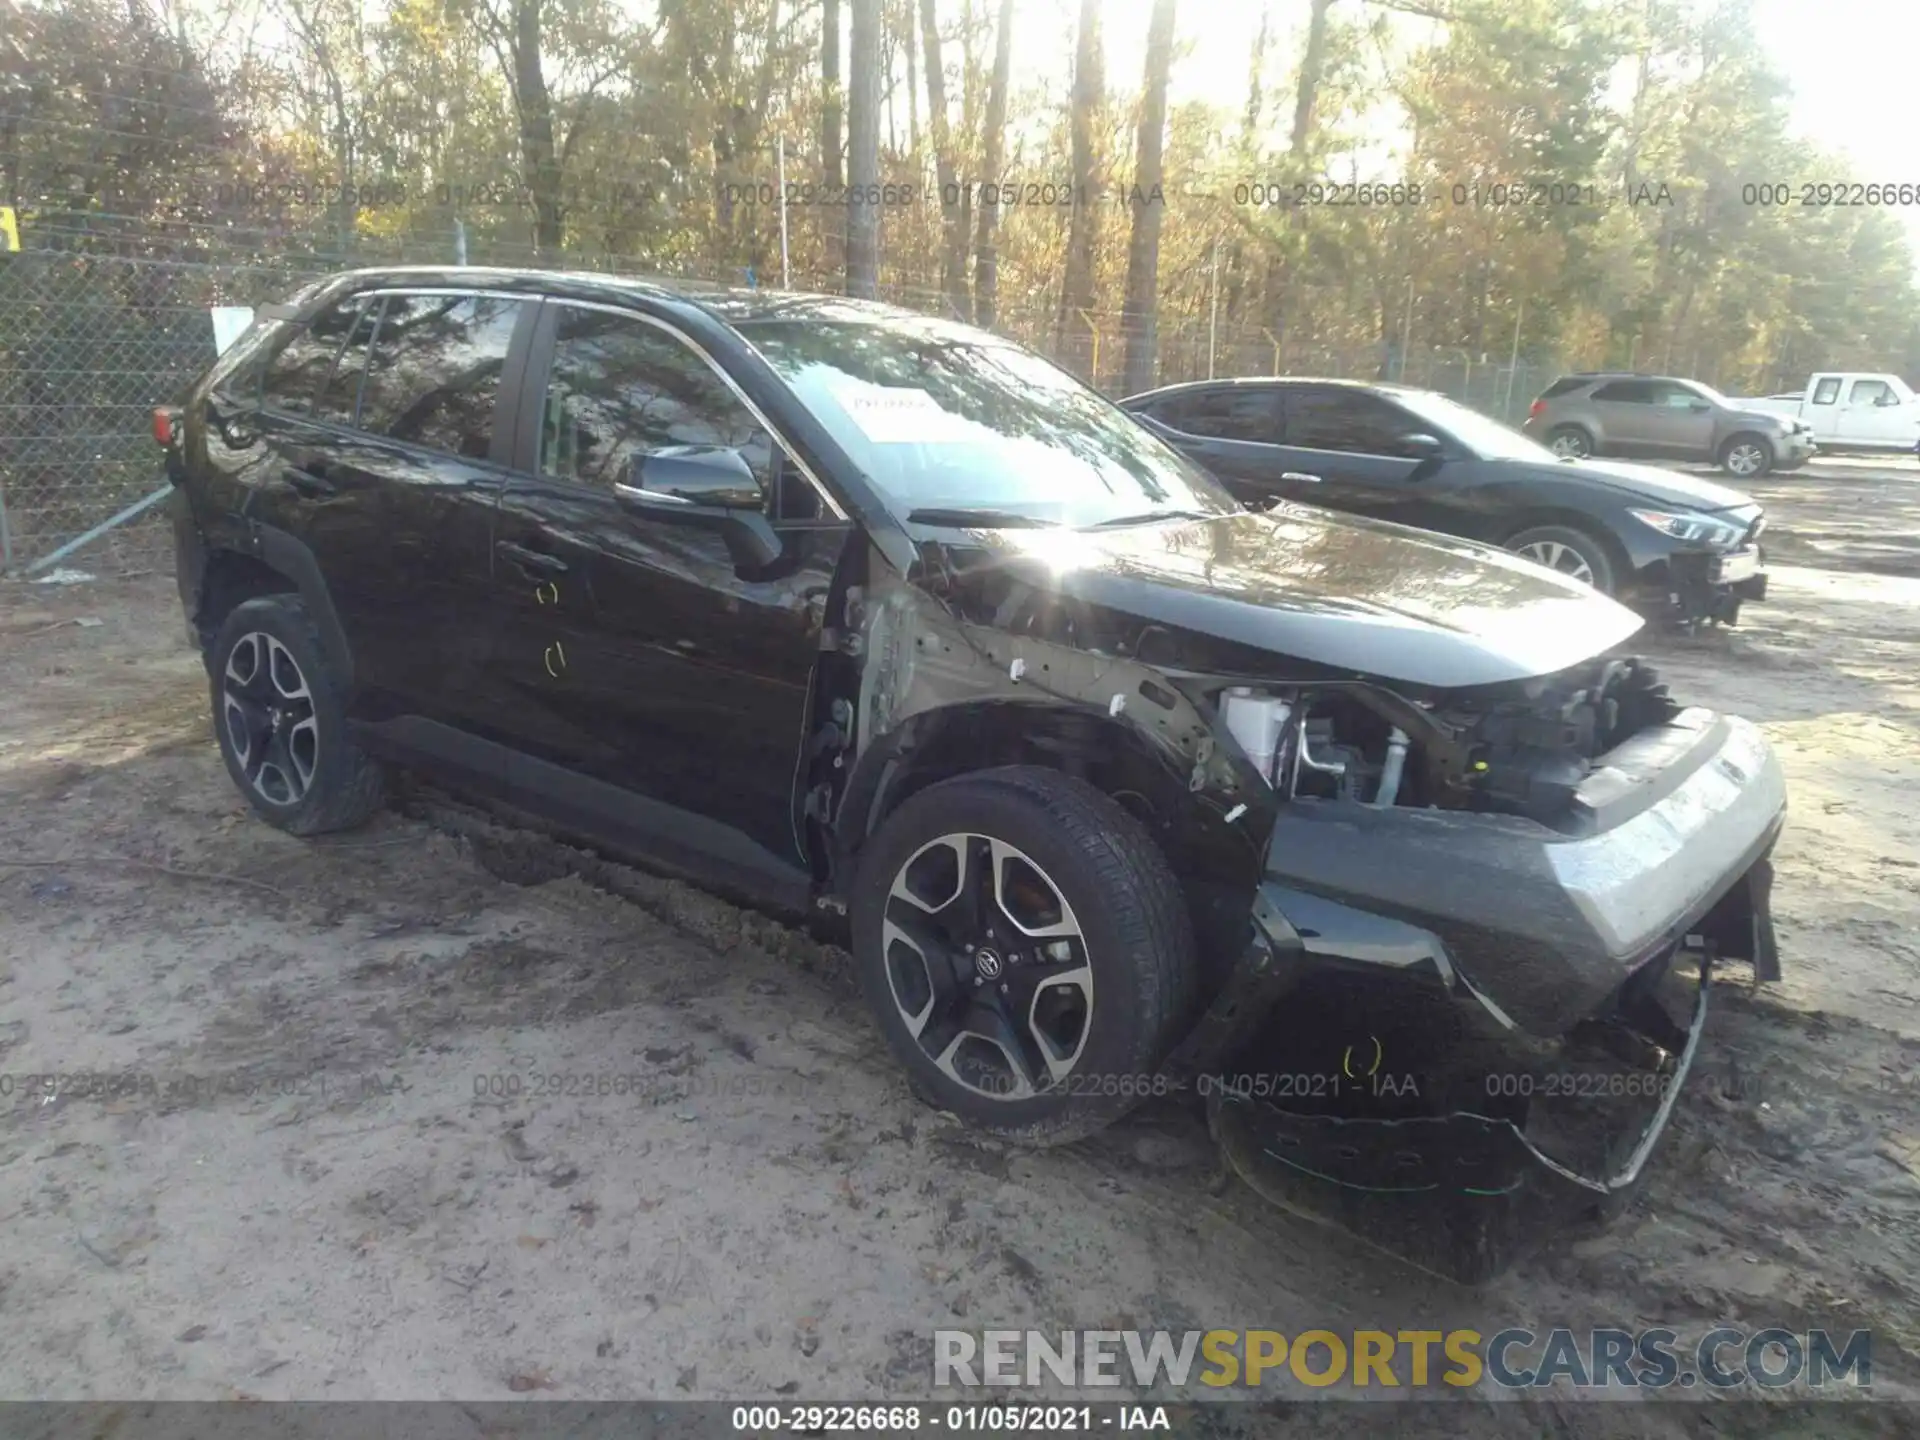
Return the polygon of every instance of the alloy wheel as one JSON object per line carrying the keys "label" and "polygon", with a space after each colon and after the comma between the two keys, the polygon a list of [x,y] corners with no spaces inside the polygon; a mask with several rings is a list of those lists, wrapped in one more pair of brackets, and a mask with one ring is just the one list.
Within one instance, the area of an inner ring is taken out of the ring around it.
{"label": "alloy wheel", "polygon": [[936,1067],[961,1086],[988,1098],[1009,1101],[1029,1098],[1062,1084],[1081,1058],[1091,1028],[1093,977],[1084,935],[1058,885],[1029,857],[1004,841],[976,833],[945,834],[918,849],[898,870],[886,902],[881,934],[889,991],[909,1034]]}
{"label": "alloy wheel", "polygon": [[1552,437],[1548,448],[1558,457],[1578,459],[1585,458],[1589,452],[1588,443],[1582,434],[1572,431],[1566,431]]}
{"label": "alloy wheel", "polygon": [[1742,442],[1729,448],[1726,458],[1726,466],[1730,473],[1743,477],[1757,474],[1765,467],[1766,457],[1758,442]]}
{"label": "alloy wheel", "polygon": [[1519,547],[1517,554],[1592,587],[1595,579],[1593,571],[1586,559],[1575,549],[1557,541],[1539,540]]}
{"label": "alloy wheel", "polygon": [[229,651],[222,682],[222,718],[229,746],[248,783],[265,800],[278,807],[298,804],[310,790],[318,758],[319,734],[313,699],[306,679],[286,646],[269,634],[257,631],[243,635]]}

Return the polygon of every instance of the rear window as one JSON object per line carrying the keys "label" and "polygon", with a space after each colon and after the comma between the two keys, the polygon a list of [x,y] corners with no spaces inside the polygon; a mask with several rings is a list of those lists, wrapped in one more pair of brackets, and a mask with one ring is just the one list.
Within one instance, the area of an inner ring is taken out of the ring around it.
{"label": "rear window", "polygon": [[1568,376],[1556,380],[1545,389],[1538,398],[1548,400],[1571,392],[1589,383],[1592,377]]}

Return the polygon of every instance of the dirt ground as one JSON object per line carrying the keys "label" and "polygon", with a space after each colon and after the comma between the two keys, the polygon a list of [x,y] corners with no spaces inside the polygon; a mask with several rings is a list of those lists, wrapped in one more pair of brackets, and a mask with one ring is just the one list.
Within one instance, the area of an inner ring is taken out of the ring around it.
{"label": "dirt ground", "polygon": [[[1606,1235],[1555,1244],[1478,1291],[1433,1279],[1222,1181],[1199,1117],[1165,1103],[1078,1147],[1031,1154],[984,1141],[913,1101],[857,1001],[842,957],[775,923],[419,792],[359,834],[303,843],[255,820],[224,774],[209,733],[206,687],[165,568],[68,586],[0,582],[0,1072],[138,1076],[132,1094],[40,1093],[0,1085],[0,1395],[13,1398],[877,1398],[928,1393],[934,1327],[1478,1328],[1622,1325],[1872,1328],[1878,1396],[1902,1391],[1920,1336],[1920,467],[1833,464],[1769,482],[1775,590],[1736,633],[1651,642],[1678,695],[1763,721],[1789,772],[1793,810],[1778,856],[1777,916],[1787,978],[1768,990],[1722,986],[1699,1064],[1642,1192]],[[1500,1406],[1475,1434],[1727,1434],[1761,1408],[1556,1403]],[[1805,1433],[1896,1432],[1877,1403],[1832,1408]],[[539,1095],[541,1076],[619,1077],[619,1094]],[[1321,1406],[1318,1431],[1360,1434],[1366,1411]]]}

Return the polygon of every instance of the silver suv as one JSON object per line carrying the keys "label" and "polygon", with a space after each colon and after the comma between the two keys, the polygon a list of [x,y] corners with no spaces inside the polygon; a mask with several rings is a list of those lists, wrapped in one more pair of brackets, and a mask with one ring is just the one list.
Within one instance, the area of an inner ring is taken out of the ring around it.
{"label": "silver suv", "polygon": [[1811,427],[1804,422],[1748,410],[1701,382],[1686,379],[1614,372],[1562,376],[1534,401],[1523,429],[1561,456],[1578,459],[1595,455],[1690,460],[1714,463],[1735,476],[1751,479],[1772,470],[1791,470],[1805,464],[1815,451]]}

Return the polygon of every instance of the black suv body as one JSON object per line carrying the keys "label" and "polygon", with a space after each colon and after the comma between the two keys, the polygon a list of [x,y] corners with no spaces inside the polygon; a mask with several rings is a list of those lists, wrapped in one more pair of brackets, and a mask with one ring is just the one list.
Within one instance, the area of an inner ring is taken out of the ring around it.
{"label": "black suv body", "polygon": [[1395,385],[1337,380],[1251,378],[1184,384],[1137,395],[1122,402],[1251,505],[1282,498],[1403,523],[1500,546],[1579,579],[1650,615],[1682,622],[1737,622],[1742,602],[1765,599],[1767,577],[1759,537],[1764,525],[1763,508],[1749,496],[1713,481],[1647,465],[1557,456],[1533,439],[1436,393]]}
{"label": "black suv body", "polygon": [[[1446,1068],[1455,1042],[1565,1046],[1596,1019],[1651,1037],[1670,1081],[1693,1055],[1714,955],[1776,973],[1767,912],[1768,859],[1786,804],[1779,765],[1753,725],[1672,702],[1643,664],[1611,653],[1641,621],[1592,590],[1493,549],[1288,504],[1256,515],[1126,414],[1043,360],[979,330],[842,299],[731,293],[698,296],[601,276],[412,268],[341,275],[263,313],[167,420],[181,595],[207,663],[216,732],[232,778],[266,819],[298,834],[343,827],[372,814],[396,763],[498,798],[563,833],[844,933],[880,1029],[923,1093],[974,1122],[1034,1142],[1085,1135],[1151,1094],[1198,1089],[1246,1167],[1286,1147],[1337,1192],[1420,1171],[1412,1188],[1475,1196],[1514,1166],[1592,1198],[1632,1183],[1672,1102],[1639,1119],[1642,1142],[1592,1176],[1536,1147],[1519,1087],[1382,1099],[1358,1091],[1368,1035],[1393,1066]],[[1226,1085],[1227,1066],[1288,1026],[1299,1086]],[[1697,951],[1702,983],[1677,1014],[1654,996]],[[1466,1159],[1439,1148],[1465,1128]]]}

